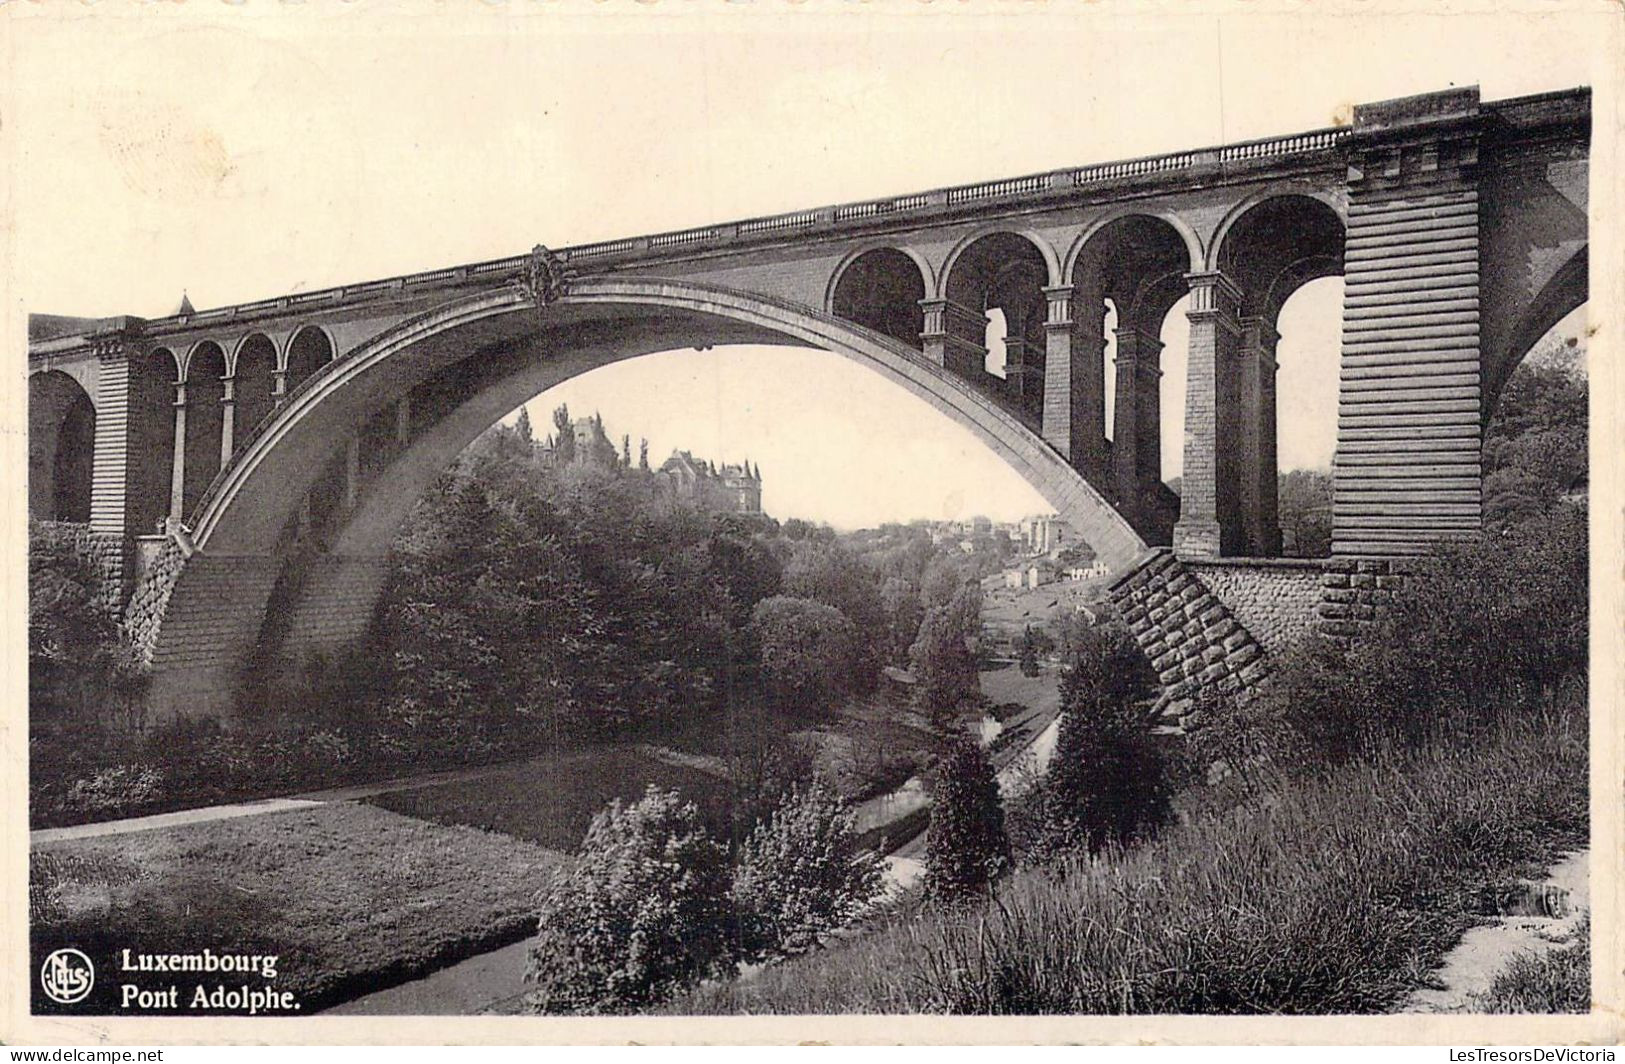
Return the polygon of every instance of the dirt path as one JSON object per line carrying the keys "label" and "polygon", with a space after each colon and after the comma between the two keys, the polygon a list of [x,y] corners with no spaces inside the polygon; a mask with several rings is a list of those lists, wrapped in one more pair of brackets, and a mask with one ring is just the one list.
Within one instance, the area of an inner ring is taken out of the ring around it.
{"label": "dirt path", "polygon": [[1475,999],[1489,990],[1496,977],[1518,954],[1546,952],[1571,942],[1589,906],[1589,849],[1566,854],[1541,881],[1525,883],[1506,907],[1507,913],[1492,923],[1469,929],[1433,976],[1436,985],[1416,990],[1401,1006],[1398,1012],[1447,1013],[1475,1011]]}

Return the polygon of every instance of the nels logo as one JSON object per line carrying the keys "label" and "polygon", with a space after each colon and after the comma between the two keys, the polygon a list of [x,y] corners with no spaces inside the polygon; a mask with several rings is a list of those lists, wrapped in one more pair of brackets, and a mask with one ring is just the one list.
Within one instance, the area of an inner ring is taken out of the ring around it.
{"label": "nels logo", "polygon": [[95,975],[93,963],[85,954],[76,949],[64,948],[56,950],[47,956],[41,969],[40,978],[43,990],[50,999],[60,1004],[72,1004],[84,1000],[89,994],[94,984]]}

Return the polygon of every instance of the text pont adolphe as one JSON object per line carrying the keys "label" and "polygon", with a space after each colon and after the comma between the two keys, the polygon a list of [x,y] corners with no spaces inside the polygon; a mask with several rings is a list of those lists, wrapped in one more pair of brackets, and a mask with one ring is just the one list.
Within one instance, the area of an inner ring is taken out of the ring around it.
{"label": "text pont adolphe", "polygon": [[[229,985],[224,982],[200,982],[191,986],[184,996],[179,982],[156,988],[127,983],[120,984],[120,1008],[150,1010],[187,1009],[203,1011],[228,1011],[255,1015],[262,1012],[299,1010],[300,1006],[293,992],[246,984]],[[165,973],[243,974],[270,982],[277,977],[278,955],[218,953],[206,948],[202,952],[161,954],[137,953],[126,947],[120,954],[120,967],[123,972]]]}

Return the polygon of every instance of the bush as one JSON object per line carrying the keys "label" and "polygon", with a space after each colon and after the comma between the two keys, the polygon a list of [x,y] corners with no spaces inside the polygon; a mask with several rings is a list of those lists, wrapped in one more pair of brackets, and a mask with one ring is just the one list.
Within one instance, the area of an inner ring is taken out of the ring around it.
{"label": "bush", "polygon": [[1513,528],[1442,546],[1415,565],[1390,605],[1345,648],[1325,639],[1310,639],[1281,659],[1256,714],[1292,731],[1305,746],[1323,756],[1342,757],[1391,742],[1414,746],[1441,730],[1470,732],[1486,724],[1490,707],[1534,706],[1571,678],[1585,676],[1588,639],[1588,575],[1586,514],[1583,506],[1565,505]]}
{"label": "bush", "polygon": [[638,802],[624,806],[616,800],[592,820],[575,861],[552,876],[539,898],[538,936],[530,948],[525,979],[536,988],[527,995],[527,1005],[543,1013],[617,1013],[657,1004],[675,991],[718,971],[725,961],[728,881],[724,851],[705,833],[694,805],[652,785]]}
{"label": "bush", "polygon": [[930,789],[932,801],[925,856],[925,885],[928,896],[954,904],[980,894],[1012,865],[996,774],[981,747],[967,735],[962,734],[952,739],[934,771]]}
{"label": "bush", "polygon": [[854,817],[833,790],[816,782],[805,789],[793,788],[768,820],[758,826],[741,848],[735,868],[731,895],[740,923],[740,951],[743,959],[797,954],[815,946],[821,937],[845,925],[884,889],[883,862],[878,853],[860,848]]}
{"label": "bush", "polygon": [[120,764],[104,769],[87,778],[78,779],[69,787],[64,804],[67,812],[91,817],[137,810],[154,802],[162,793],[163,775],[149,766]]}

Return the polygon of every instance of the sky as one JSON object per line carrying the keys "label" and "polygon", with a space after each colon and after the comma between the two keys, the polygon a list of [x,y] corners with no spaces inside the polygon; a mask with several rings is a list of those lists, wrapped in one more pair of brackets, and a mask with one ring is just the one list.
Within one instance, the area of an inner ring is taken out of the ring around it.
{"label": "sky", "polygon": [[[1327,126],[1357,103],[1476,82],[1487,100],[1598,82],[1614,39],[1607,3],[1574,17],[1477,16],[1396,14],[1383,4],[1344,7],[1337,18],[1258,4],[1244,17],[1177,9],[1131,18],[1058,6],[978,8],[926,17],[919,6],[804,5],[682,19],[670,5],[610,11],[531,4],[404,6],[390,18],[365,5],[116,5],[87,8],[6,7],[0,142],[10,169],[0,181],[8,259],[17,265],[3,298],[10,337],[29,311],[90,315],[171,313],[185,290],[199,309],[556,246]],[[538,426],[557,402],[602,414],[614,436],[648,437],[657,460],[677,445],[718,460],[759,462],[768,512],[852,526],[908,517],[1019,516],[1048,506],[977,440],[876,375],[836,355],[772,348],[652,356],[580,377],[535,401]],[[1311,284],[1288,304],[1281,327],[1281,467],[1324,467],[1331,457],[1339,280]],[[1184,322],[1178,306],[1164,329],[1164,477],[1179,475]]]}

